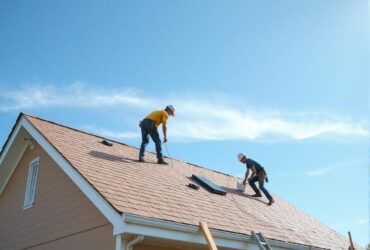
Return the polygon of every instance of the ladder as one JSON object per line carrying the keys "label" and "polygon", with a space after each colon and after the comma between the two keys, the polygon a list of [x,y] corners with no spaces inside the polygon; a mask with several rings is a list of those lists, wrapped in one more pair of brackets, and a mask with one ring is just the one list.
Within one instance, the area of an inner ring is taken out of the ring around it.
{"label": "ladder", "polygon": [[252,237],[257,243],[257,244],[261,250],[272,250],[272,249],[264,237],[261,232],[257,233],[257,234],[253,231],[251,231]]}

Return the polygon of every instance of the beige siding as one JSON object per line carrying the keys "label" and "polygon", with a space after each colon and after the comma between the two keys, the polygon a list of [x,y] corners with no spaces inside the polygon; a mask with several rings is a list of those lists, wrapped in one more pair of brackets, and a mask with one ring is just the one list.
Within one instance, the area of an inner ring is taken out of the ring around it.
{"label": "beige siding", "polygon": [[[35,246],[30,249],[87,249],[91,250],[98,249],[114,249],[115,240],[112,235],[113,229],[107,220],[45,152],[38,144],[34,150],[27,149],[0,198],[0,249],[23,249]],[[22,211],[27,179],[29,162],[39,156],[40,162],[36,188],[36,192],[35,203],[33,207],[24,211]],[[101,246],[106,243],[106,247]]]}
{"label": "beige siding", "polygon": [[[169,247],[163,246],[147,245],[141,244],[136,246],[135,245],[134,250],[175,250],[173,249],[180,250],[187,250],[187,248]],[[206,247],[205,249],[207,249]]]}
{"label": "beige siding", "polygon": [[[173,247],[170,243],[170,245],[163,245],[156,243],[158,244],[152,243],[154,244],[149,243],[151,244],[142,243],[144,244],[139,244],[135,246],[134,245],[134,250],[190,250],[188,249],[195,250],[209,250],[209,248],[207,245],[199,246],[201,245],[183,244],[174,244]],[[221,250],[226,250],[228,249],[218,248]]]}
{"label": "beige siding", "polygon": [[[206,245],[198,245],[187,243],[181,243],[167,242],[163,241],[165,242],[161,242],[152,243],[154,242],[148,243],[142,243],[134,246],[134,250],[209,250],[209,247]],[[232,249],[218,247],[219,250],[230,250]]]}

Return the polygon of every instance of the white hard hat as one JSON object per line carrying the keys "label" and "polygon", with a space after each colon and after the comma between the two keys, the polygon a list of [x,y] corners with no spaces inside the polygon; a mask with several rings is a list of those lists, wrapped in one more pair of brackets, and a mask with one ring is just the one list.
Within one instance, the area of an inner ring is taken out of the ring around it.
{"label": "white hard hat", "polygon": [[242,153],[239,153],[237,156],[240,162],[244,157],[245,157],[247,156]]}
{"label": "white hard hat", "polygon": [[166,106],[166,109],[170,109],[172,111],[173,115],[174,116],[175,116],[175,112],[176,110],[174,106],[173,105],[170,105]]}

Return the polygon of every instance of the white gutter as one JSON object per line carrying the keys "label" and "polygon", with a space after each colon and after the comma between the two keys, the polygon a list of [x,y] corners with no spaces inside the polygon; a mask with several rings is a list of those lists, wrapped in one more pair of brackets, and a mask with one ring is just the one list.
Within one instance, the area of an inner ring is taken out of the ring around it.
{"label": "white gutter", "polygon": [[114,236],[116,237],[116,241],[115,250],[123,250],[122,247],[122,239],[121,234]]}
{"label": "white gutter", "polygon": [[140,235],[138,236],[132,240],[127,244],[126,250],[132,250],[133,246],[138,243],[144,240],[144,236],[142,235]]}
{"label": "white gutter", "polygon": [[[122,216],[124,232],[120,232],[123,233],[138,234],[152,237],[199,244],[207,244],[207,243],[198,226],[179,223],[130,214],[123,214]],[[234,249],[248,249],[256,245],[256,243],[250,235],[228,232],[220,230],[210,229],[217,246]],[[304,245],[284,242],[276,240],[268,239],[267,240],[271,247],[299,250],[318,250],[324,248],[320,248]]]}

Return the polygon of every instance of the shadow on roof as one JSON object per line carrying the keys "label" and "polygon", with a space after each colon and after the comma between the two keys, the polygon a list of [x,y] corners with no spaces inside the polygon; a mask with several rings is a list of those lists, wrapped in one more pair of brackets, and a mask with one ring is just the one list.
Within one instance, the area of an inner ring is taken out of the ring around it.
{"label": "shadow on roof", "polygon": [[118,162],[123,162],[128,163],[137,162],[137,160],[136,159],[132,159],[118,156],[109,154],[102,152],[93,150],[89,152],[89,156],[90,155],[94,157],[99,158],[106,160]]}
{"label": "shadow on roof", "polygon": [[236,195],[250,199],[260,202],[264,204],[268,204],[268,203],[264,201],[259,198],[254,197],[251,195],[246,194],[246,193],[236,189],[226,187],[222,186],[220,186],[224,189],[229,193],[227,194]]}

